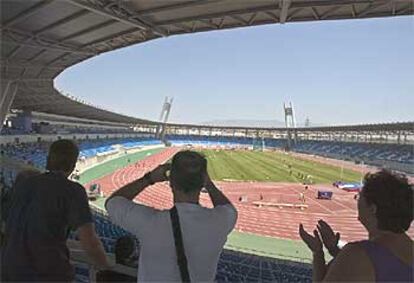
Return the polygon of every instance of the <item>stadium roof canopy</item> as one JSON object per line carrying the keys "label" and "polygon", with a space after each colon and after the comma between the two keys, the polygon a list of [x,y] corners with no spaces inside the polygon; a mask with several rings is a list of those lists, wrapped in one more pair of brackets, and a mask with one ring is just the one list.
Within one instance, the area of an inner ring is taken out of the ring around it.
{"label": "stadium roof canopy", "polygon": [[[298,127],[293,130],[305,132],[307,131],[318,132],[333,132],[354,131],[365,132],[363,131],[372,132],[386,132],[403,131],[414,132],[414,122],[398,122],[396,123],[391,123],[369,124],[352,125],[332,126],[306,127]],[[286,131],[286,127],[263,127],[259,128],[255,127],[229,126],[200,125],[184,124],[175,124],[169,123],[169,127],[187,128],[196,129],[211,129],[222,130],[226,129],[231,130],[252,130],[275,131]]]}
{"label": "stadium roof canopy", "polygon": [[181,34],[259,25],[309,21],[317,21],[395,16],[413,14],[413,1],[387,0],[258,0],[251,1],[237,0],[159,0],[155,1],[141,0],[120,1],[116,0],[58,0],[24,1],[1,0],[1,71],[2,87],[0,119],[3,120],[5,113],[11,108],[91,119],[134,124],[139,123],[156,123],[115,113],[89,105],[60,93],[53,85],[53,79],[66,68],[87,59],[105,52],[163,37]]}

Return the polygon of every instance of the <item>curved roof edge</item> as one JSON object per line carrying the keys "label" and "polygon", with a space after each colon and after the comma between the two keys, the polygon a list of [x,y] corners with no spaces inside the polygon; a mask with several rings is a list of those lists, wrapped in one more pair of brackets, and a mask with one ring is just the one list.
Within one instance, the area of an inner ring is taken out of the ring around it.
{"label": "curved roof edge", "polygon": [[76,117],[76,118],[96,120],[104,122],[111,122],[128,124],[132,125],[139,124],[153,125],[159,123],[152,121],[133,117],[113,112],[105,109],[101,109],[87,104],[83,101],[70,96],[64,95],[57,90],[50,81],[48,82],[40,82],[27,84],[26,82],[22,81],[19,86],[20,95],[16,95],[12,107],[14,109],[40,112],[50,114]]}
{"label": "curved roof edge", "polygon": [[[328,126],[310,127],[306,127],[290,128],[290,130],[295,131],[300,131],[304,132],[309,131],[319,131],[323,132],[330,131],[405,131],[414,133],[414,121],[412,122],[400,122],[390,123],[370,124],[348,125]],[[247,127],[237,126],[233,127],[229,126],[199,125],[193,124],[181,124],[167,123],[166,126],[169,127],[185,128],[198,129],[208,129],[243,130],[272,131],[285,131],[288,129],[284,127]]]}

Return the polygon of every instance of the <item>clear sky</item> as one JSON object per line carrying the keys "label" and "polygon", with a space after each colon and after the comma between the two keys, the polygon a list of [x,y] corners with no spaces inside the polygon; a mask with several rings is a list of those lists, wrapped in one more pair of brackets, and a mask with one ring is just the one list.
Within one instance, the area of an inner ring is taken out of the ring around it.
{"label": "clear sky", "polygon": [[391,18],[279,24],[175,36],[156,40],[100,55],[66,70],[56,79],[56,86],[63,91],[116,112],[154,120],[158,119],[165,95],[174,97],[170,121],[175,122],[195,123],[214,120],[235,119],[260,120],[284,120],[282,107],[285,100],[294,102],[298,123],[303,123],[307,116],[313,124],[351,124],[408,121],[414,121],[414,16]]}

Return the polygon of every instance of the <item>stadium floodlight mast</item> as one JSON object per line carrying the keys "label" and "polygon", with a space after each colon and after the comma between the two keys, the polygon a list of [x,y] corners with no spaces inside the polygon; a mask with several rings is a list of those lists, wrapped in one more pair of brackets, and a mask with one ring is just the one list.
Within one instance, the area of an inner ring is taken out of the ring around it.
{"label": "stadium floodlight mast", "polygon": [[166,129],[166,124],[168,120],[172,105],[173,99],[173,97],[172,96],[169,100],[168,96],[166,97],[165,98],[164,103],[160,114],[159,121],[160,124],[158,125],[156,133],[156,137],[162,140],[164,140],[165,133]]}
{"label": "stadium floodlight mast", "polygon": [[284,110],[285,120],[285,124],[287,132],[287,138],[288,142],[287,149],[290,150],[292,143],[292,130],[290,129],[293,129],[293,135],[294,133],[293,142],[295,145],[297,141],[296,122],[296,121],[294,109],[292,102],[289,102],[289,105],[286,105],[286,103],[283,104]]}

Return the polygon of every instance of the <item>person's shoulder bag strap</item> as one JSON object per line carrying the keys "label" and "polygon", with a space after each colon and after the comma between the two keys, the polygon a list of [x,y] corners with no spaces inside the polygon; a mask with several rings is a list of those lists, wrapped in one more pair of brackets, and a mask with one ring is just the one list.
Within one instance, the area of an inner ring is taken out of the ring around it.
{"label": "person's shoulder bag strap", "polygon": [[187,259],[185,253],[182,236],[179,218],[178,215],[177,209],[175,206],[170,210],[170,214],[173,231],[174,235],[174,239],[176,251],[177,261],[179,268],[181,276],[181,280],[186,283],[190,282],[190,278],[188,270],[188,266]]}

